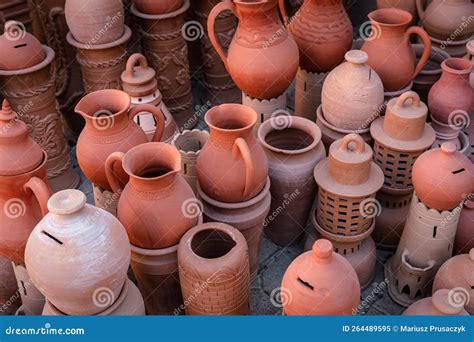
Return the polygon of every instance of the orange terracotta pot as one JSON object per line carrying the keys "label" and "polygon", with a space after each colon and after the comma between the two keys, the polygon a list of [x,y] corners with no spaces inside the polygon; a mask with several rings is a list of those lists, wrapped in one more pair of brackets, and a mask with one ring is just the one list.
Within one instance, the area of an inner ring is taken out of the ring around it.
{"label": "orange terracotta pot", "polygon": [[184,1],[182,0],[162,0],[158,1],[154,0],[132,0],[136,8],[140,11],[147,14],[163,14],[167,13],[172,12],[178,9],[183,5]]}
{"label": "orange terracotta pot", "polygon": [[432,297],[428,297],[420,300],[414,303],[407,308],[403,313],[403,315],[407,316],[416,316],[420,315],[422,316],[457,315],[468,316],[469,314],[463,309],[463,305],[457,305],[454,303],[452,301],[450,290],[446,289],[442,289],[434,293]]}
{"label": "orange terracotta pot", "polygon": [[268,162],[265,153],[253,134],[253,128],[257,121],[257,115],[255,111],[248,107],[236,104],[225,104],[210,109],[204,118],[210,129],[210,136],[203,148],[197,160],[197,176],[201,189],[210,197],[215,200],[228,203],[242,202],[250,199],[260,193],[266,183],[268,172]]}

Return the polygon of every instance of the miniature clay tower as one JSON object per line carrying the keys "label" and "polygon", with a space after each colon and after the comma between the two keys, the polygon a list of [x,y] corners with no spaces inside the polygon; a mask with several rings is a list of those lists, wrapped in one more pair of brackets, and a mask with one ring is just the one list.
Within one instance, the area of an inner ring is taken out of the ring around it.
{"label": "miniature clay tower", "polygon": [[372,124],[370,130],[371,134],[374,139],[374,160],[383,170],[385,179],[383,187],[377,196],[382,208],[380,215],[377,219],[376,226],[373,236],[378,247],[391,250],[395,250],[402,232],[409,209],[410,198],[413,192],[413,186],[411,177],[413,165],[417,158],[426,150],[430,148],[435,139],[435,132],[426,121],[428,109],[415,92],[410,91],[403,94],[399,97],[391,99],[388,103],[385,116],[377,119]]}
{"label": "miniature clay tower", "polygon": [[465,197],[473,190],[473,165],[467,157],[457,151],[454,145],[450,143],[444,143],[441,147],[423,153],[415,162],[412,173],[412,180],[415,192],[412,200],[409,214],[396,253],[387,263],[385,267],[386,276],[389,280],[389,295],[400,305],[407,306],[419,299],[430,294],[432,281],[440,266],[452,255],[454,240],[461,210],[460,206]]}
{"label": "miniature clay tower", "polygon": [[289,266],[284,274],[281,286],[281,295],[284,299],[283,315],[355,315],[360,299],[360,285],[354,269],[346,259],[333,251],[333,246],[331,242],[321,238],[315,242],[311,251],[306,252],[297,257]]}
{"label": "miniature clay tower", "polygon": [[17,22],[10,21],[5,24],[5,32],[0,38],[0,47],[3,52],[0,58],[0,75],[1,93],[7,99],[14,110],[19,114],[19,118],[27,124],[30,136],[45,150],[48,156],[47,166],[50,185],[55,191],[67,188],[75,188],[79,183],[79,176],[72,170],[68,152],[68,145],[64,135],[62,121],[58,103],[55,96],[56,88],[52,65],[55,55],[54,51],[50,48],[42,45],[33,35],[23,31]]}
{"label": "miniature clay tower", "polygon": [[456,303],[453,301],[454,291],[446,289],[442,289],[435,292],[432,297],[428,297],[420,300],[416,302],[411,305],[404,311],[402,315],[420,315],[427,316],[450,315],[461,315],[468,316],[469,314],[464,308],[465,300],[460,303]]}
{"label": "miniature clay tower", "polygon": [[[323,238],[334,241],[338,252],[347,256],[347,252],[352,253],[360,252],[364,240],[369,238],[375,227],[375,217],[379,210],[375,195],[378,190],[382,187],[384,179],[382,169],[372,161],[373,155],[372,149],[363,141],[362,137],[356,134],[349,134],[342,139],[338,140],[331,145],[328,157],[317,165],[314,170],[314,177],[319,188],[313,222],[317,230]],[[365,258],[368,269],[360,269],[358,275],[363,287],[370,284],[375,273],[375,254],[373,250],[366,252],[372,256],[373,260],[369,261]],[[376,249],[372,242],[372,249]]]}

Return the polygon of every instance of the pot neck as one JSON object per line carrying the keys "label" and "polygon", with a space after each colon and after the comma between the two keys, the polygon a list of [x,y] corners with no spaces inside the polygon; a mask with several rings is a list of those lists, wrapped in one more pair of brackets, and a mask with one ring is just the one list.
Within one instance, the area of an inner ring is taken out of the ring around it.
{"label": "pot neck", "polygon": [[469,84],[469,80],[472,69],[471,65],[467,60],[465,64],[464,61],[459,59],[453,59],[447,60],[442,64],[442,71],[441,80],[445,82],[456,83],[465,83]]}
{"label": "pot neck", "polygon": [[251,1],[234,1],[236,8],[237,16],[239,19],[239,24],[240,28],[244,28],[249,29],[257,28],[261,29],[268,25],[274,25],[274,23],[280,23],[280,20],[278,16],[277,6],[277,2],[274,0],[255,0]]}
{"label": "pot neck", "polygon": [[130,176],[130,180],[129,183],[131,187],[137,190],[147,192],[159,192],[164,191],[168,189],[173,186],[176,182],[178,177],[179,171],[171,171],[161,176],[154,178],[146,178],[135,175]]}
{"label": "pot neck", "polygon": [[221,129],[214,127],[210,127],[210,139],[211,143],[217,144],[222,146],[231,147],[233,146],[236,139],[238,138],[242,138],[247,141],[254,138],[253,133],[253,127],[246,129],[239,129],[233,130],[225,129]]}
{"label": "pot neck", "polygon": [[337,7],[342,5],[342,1],[340,0],[306,0],[303,5],[309,5],[312,7]]}

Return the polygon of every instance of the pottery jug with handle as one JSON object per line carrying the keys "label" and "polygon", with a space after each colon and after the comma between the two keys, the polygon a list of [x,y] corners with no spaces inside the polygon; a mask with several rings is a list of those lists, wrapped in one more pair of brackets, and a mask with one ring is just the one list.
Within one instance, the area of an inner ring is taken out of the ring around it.
{"label": "pottery jug with handle", "polygon": [[[74,110],[85,119],[86,124],[78,139],[76,152],[79,165],[86,177],[94,184],[106,190],[111,190],[105,172],[105,163],[109,155],[114,152],[126,152],[135,146],[148,142],[145,132],[132,119],[138,114],[142,112],[152,113],[156,121],[156,130],[152,141],[160,141],[163,134],[165,125],[164,114],[159,108],[149,104],[137,105],[131,109],[131,100],[128,94],[119,90],[106,89],[93,92],[82,98]],[[124,173],[118,177],[124,182],[127,178]]]}
{"label": "pottery jug with handle", "polygon": [[[366,38],[362,48],[369,56],[368,64],[373,68],[380,77],[384,85],[385,91],[390,92],[398,91],[410,85],[413,80],[421,71],[429,59],[431,48],[431,42],[428,35],[422,28],[415,26],[409,26],[413,16],[408,12],[400,9],[390,8],[384,8],[373,11],[368,15],[372,25],[372,32],[371,36]],[[417,65],[416,57],[410,43],[410,39],[412,35],[418,35],[421,39],[424,46],[424,51]]]}
{"label": "pottery jug with handle", "polygon": [[[276,0],[224,0],[216,5],[209,14],[208,23],[208,32],[211,43],[221,58],[227,70],[238,87],[248,96],[259,99],[272,99],[282,95],[292,82],[296,74],[299,62],[299,54],[297,45],[294,40],[287,32],[279,19]],[[226,55],[215,32],[215,25],[216,19],[223,11],[231,11],[240,21]]]}

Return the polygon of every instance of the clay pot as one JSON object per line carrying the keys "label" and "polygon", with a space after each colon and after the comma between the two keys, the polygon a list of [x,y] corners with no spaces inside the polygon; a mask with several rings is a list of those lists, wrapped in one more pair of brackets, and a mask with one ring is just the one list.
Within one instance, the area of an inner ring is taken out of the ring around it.
{"label": "clay pot", "polygon": [[[107,159],[105,166],[107,178],[114,192],[120,195],[118,207],[118,217],[126,229],[131,243],[136,246],[147,249],[158,249],[170,247],[177,244],[186,231],[198,223],[198,216],[190,212],[191,208],[195,206],[196,200],[192,190],[181,175],[181,164],[179,152],[171,145],[153,142],[142,144],[131,149],[125,154],[121,152],[114,152]],[[120,173],[125,172],[129,178],[128,183],[123,187],[115,171],[117,166],[122,169]]]}
{"label": "clay pot", "polygon": [[[132,119],[140,112],[152,112],[157,122],[157,126],[153,140],[158,142],[161,138],[164,130],[164,116],[160,109],[148,104],[137,106],[131,109],[130,97],[123,91],[109,89],[96,91],[83,97],[75,107],[75,111],[85,119],[86,125],[77,142],[77,159],[82,171],[90,181],[104,189],[110,190],[111,188],[105,174],[105,163],[108,156],[113,152],[126,152],[133,147],[147,142],[147,136]],[[126,178],[124,174],[119,177],[123,180]]]}
{"label": "clay pot", "polygon": [[[474,90],[470,85],[469,77],[473,67],[469,61],[459,58],[449,58],[443,62],[441,66],[443,70],[440,80],[435,83],[431,89],[428,98],[428,104],[432,117],[438,121],[446,124],[455,125],[456,123],[454,116],[460,111],[465,111],[468,113],[474,113]],[[466,123],[469,118],[465,118]]]}
{"label": "clay pot", "polygon": [[461,212],[455,241],[454,246],[454,254],[467,254],[474,246],[474,236],[473,232],[474,228],[474,201],[470,200],[465,202]]}
{"label": "clay pot", "polygon": [[294,115],[306,118],[314,122],[316,119],[316,112],[321,103],[322,90],[325,78],[327,77],[328,73],[311,73],[299,68],[296,76],[295,83]]}
{"label": "clay pot", "polygon": [[297,243],[303,235],[309,215],[316,193],[316,184],[312,176],[315,166],[327,155],[321,141],[321,131],[317,125],[306,119],[298,117],[282,116],[272,118],[261,125],[258,132],[258,139],[266,154],[269,166],[269,175],[271,183],[272,206],[270,210],[270,214],[265,221],[265,235],[278,245],[285,246]]}
{"label": "clay pot", "polygon": [[450,210],[458,206],[461,202],[466,194],[472,193],[474,189],[473,176],[474,172],[473,165],[466,156],[456,151],[455,146],[450,143],[445,143],[439,148],[430,150],[422,154],[416,161],[413,167],[412,176],[413,185],[418,196],[423,203],[430,208],[441,211],[446,210]]}
{"label": "clay pot", "polygon": [[20,298],[14,272],[11,261],[4,257],[0,257],[0,277],[2,280],[0,283],[0,315],[11,315],[15,313],[15,312],[21,304]]}
{"label": "clay pot", "polygon": [[[474,39],[470,39],[466,45],[467,53],[468,53],[467,55],[468,61],[469,59],[474,66],[474,40]],[[474,68],[473,66],[473,70],[471,70],[470,79],[471,88],[472,86],[474,89]]]}
{"label": "clay pot", "polygon": [[272,199],[270,192],[270,180],[268,179],[264,188],[258,195],[247,201],[239,203],[225,203],[217,201],[211,198],[204,193],[201,188],[197,184],[197,191],[199,198],[202,202],[202,207],[204,222],[221,222],[232,226],[240,231],[247,241],[249,255],[250,273],[252,279],[257,275],[259,263],[260,246],[263,230],[267,222],[266,218],[270,210],[270,206]]}
{"label": "clay pot", "polygon": [[446,289],[442,289],[434,293],[432,297],[425,298],[418,301],[411,305],[404,311],[402,315],[409,316],[437,316],[441,315],[458,316],[466,316],[470,315],[464,309],[462,305],[453,305],[452,300],[450,294],[450,290]]}
{"label": "clay pot", "polygon": [[474,314],[474,288],[471,286],[474,279],[474,248],[467,254],[458,255],[446,261],[439,269],[434,280],[433,287],[433,291],[437,291],[441,289],[447,289],[451,290],[450,296],[453,303],[465,308],[471,315]]}
{"label": "clay pot", "polygon": [[0,48],[2,52],[2,56],[0,58],[0,70],[17,70],[29,68],[41,63],[46,57],[43,47],[39,41],[32,35],[24,30],[24,26],[22,23],[15,21],[9,21],[5,23],[4,33],[0,37]]}
{"label": "clay pot", "polygon": [[[413,18],[410,13],[403,10],[392,8],[385,8],[374,11],[369,14],[369,18],[372,24],[373,30],[372,36],[366,39],[361,49],[369,55],[368,64],[375,70],[382,80],[385,90],[391,92],[403,89],[410,84],[423,68],[429,58],[431,47],[431,42],[427,33],[422,29],[416,26],[408,27]],[[417,65],[416,58],[410,44],[410,39],[411,35],[417,35],[421,37],[425,50]]]}
{"label": "clay pot", "polygon": [[[130,249],[128,239],[124,227],[115,217],[101,209],[86,203],[86,196],[78,190],[64,190],[53,195],[48,202],[49,212],[35,228],[29,237],[25,253],[25,263],[33,283],[53,305],[63,312],[70,315],[91,315],[96,314],[108,308],[120,294],[127,276],[127,271],[130,260]],[[110,297],[105,300],[102,296]]]}
{"label": "clay pot", "polygon": [[183,6],[184,0],[167,0],[163,1],[147,0],[133,0],[135,7],[140,11],[147,14],[163,14],[175,11]]}
{"label": "clay pot", "polygon": [[298,45],[300,52],[300,67],[305,70],[311,72],[326,72],[331,70],[342,61],[345,53],[351,48],[353,35],[351,22],[344,8],[342,1],[338,0],[334,1],[320,0],[306,0],[295,15],[290,18],[286,11],[284,0],[279,0],[280,10],[285,20],[285,24]]}
{"label": "clay pot", "polygon": [[[233,1],[220,1],[209,14],[208,25],[209,39],[221,58],[227,70],[238,87],[247,95],[254,98],[271,100],[283,94],[292,82],[297,72],[299,58],[298,47],[294,40],[285,30],[278,16],[277,0],[264,1],[260,0],[254,1]],[[233,39],[226,55],[215,34],[215,21],[221,12],[231,10],[240,21]]]}
{"label": "clay pot", "polygon": [[322,91],[322,108],[326,120],[331,124],[339,128],[350,130],[357,130],[362,128],[363,126],[368,127],[375,118],[380,115],[381,108],[384,103],[384,88],[381,79],[373,69],[366,64],[369,57],[365,52],[358,50],[353,50],[346,53],[345,57],[346,62],[335,68],[325,79]]}
{"label": "clay pot", "polygon": [[71,0],[66,0],[65,9],[66,20],[71,33],[78,42],[91,45],[98,45],[112,42],[122,36],[124,28],[124,9],[122,0],[103,1],[101,0],[87,0],[83,1]]}
{"label": "clay pot", "polygon": [[181,287],[187,315],[246,315],[250,313],[250,282],[248,248],[244,236],[236,229],[226,224],[220,223],[206,223],[195,227],[184,235],[179,244],[178,251],[179,272]]}
{"label": "clay pot", "polygon": [[202,190],[211,198],[221,202],[234,203],[247,201],[257,195],[265,185],[268,174],[268,163],[264,152],[253,134],[253,128],[257,120],[257,113],[246,106],[235,104],[225,104],[210,109],[205,116],[205,120],[210,129],[210,138],[203,148],[197,160],[197,177]]}
{"label": "clay pot", "polygon": [[333,252],[333,246],[331,242],[321,238],[315,242],[311,251],[306,252],[299,256],[290,264],[283,277],[281,288],[285,292],[289,299],[283,308],[283,314],[288,315],[354,315],[360,300],[360,287],[357,275],[349,262],[340,255]]}
{"label": "clay pot", "polygon": [[41,315],[41,313],[45,304],[45,299],[43,295],[34,285],[29,275],[27,270],[24,265],[20,264],[12,263],[17,283],[18,292],[21,298],[21,305],[15,313],[15,315],[20,316],[34,316]]}
{"label": "clay pot", "polygon": [[244,93],[242,93],[242,105],[243,105],[252,109],[258,114],[258,119],[256,124],[254,127],[254,134],[256,137],[260,124],[261,124],[273,116],[278,115],[278,113],[282,113],[285,115],[290,115],[287,111],[287,94],[285,93],[275,98],[269,100],[252,98]]}
{"label": "clay pot", "polygon": [[474,6],[470,0],[452,0],[448,1],[444,0],[432,0],[425,11],[424,4],[421,0],[416,0],[417,9],[422,22],[422,26],[431,36],[441,40],[453,40],[457,41],[469,38],[474,32],[474,25],[471,20],[467,20],[465,19],[474,16]]}

